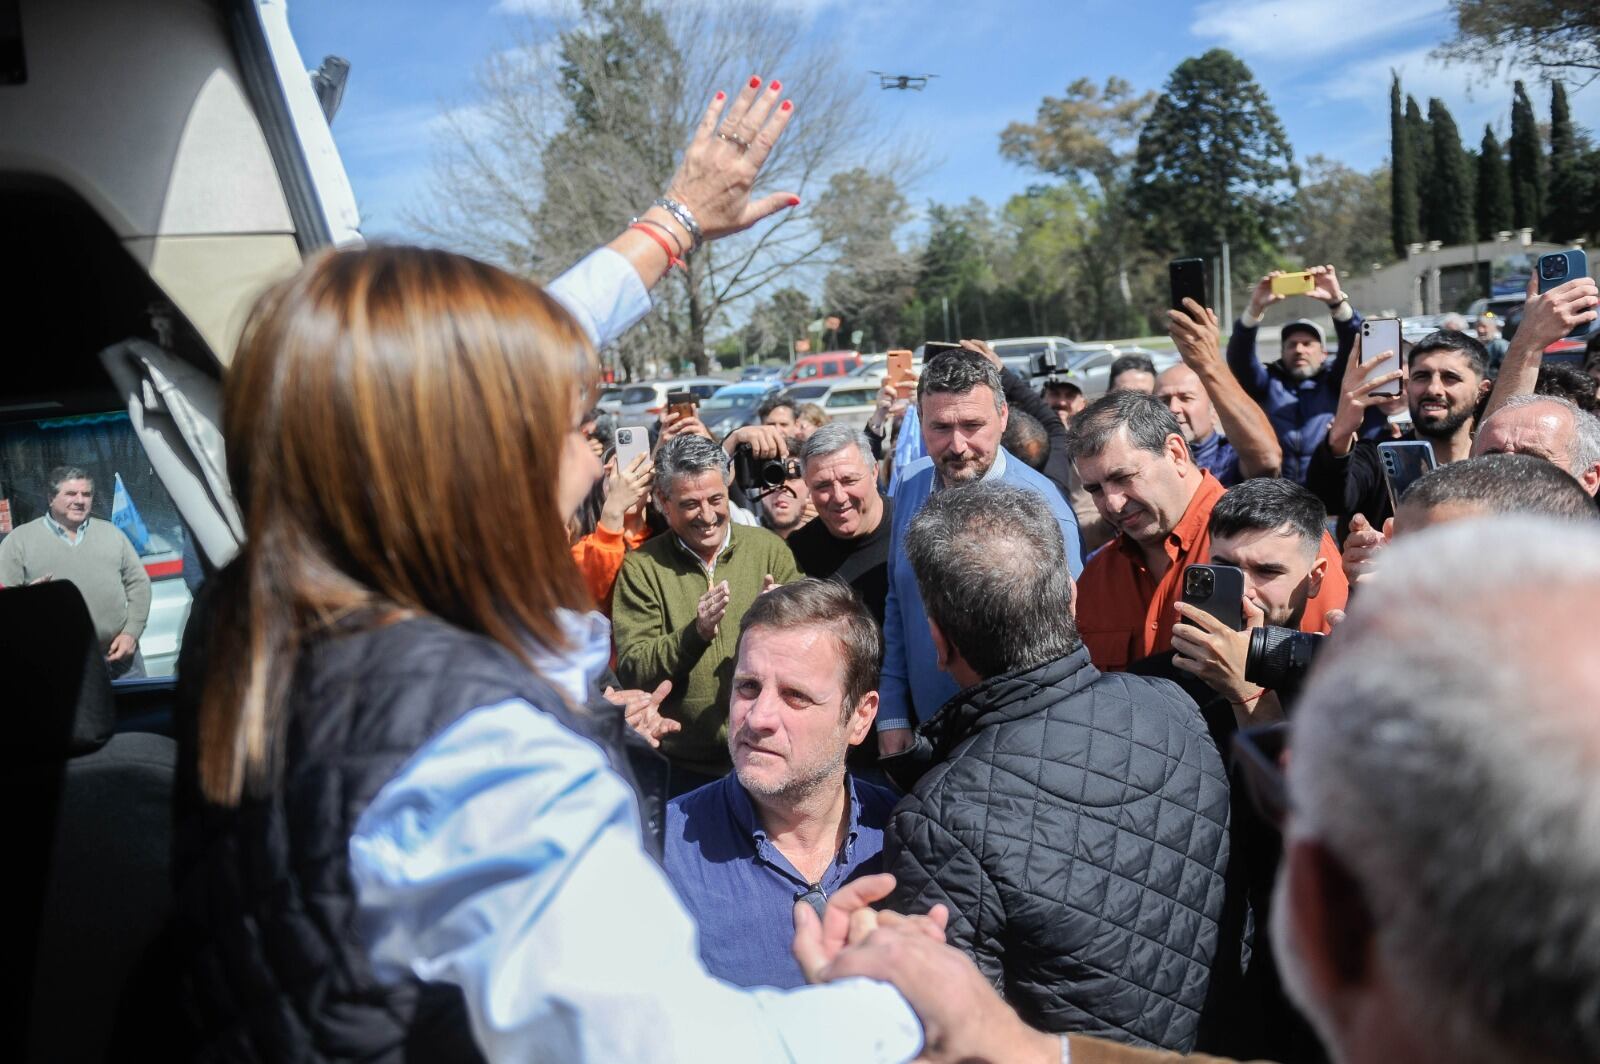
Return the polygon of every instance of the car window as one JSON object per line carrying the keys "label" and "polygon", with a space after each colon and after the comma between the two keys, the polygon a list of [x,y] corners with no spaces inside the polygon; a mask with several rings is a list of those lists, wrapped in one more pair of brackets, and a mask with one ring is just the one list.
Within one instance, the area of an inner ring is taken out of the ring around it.
{"label": "car window", "polygon": [[1031,358],[1034,354],[1042,354],[1049,350],[1049,344],[1041,343],[1000,344],[993,347],[995,353],[1004,360]]}
{"label": "car window", "polygon": [[876,389],[847,389],[833,392],[829,395],[825,404],[827,408],[849,407],[873,404],[876,394]]}
{"label": "car window", "polygon": [[796,387],[788,390],[788,397],[798,402],[814,401],[827,391],[828,385],[810,385],[802,387]]}
{"label": "car window", "polygon": [[1076,372],[1085,372],[1109,366],[1117,356],[1111,352],[1100,352],[1086,357],[1081,361],[1073,365],[1072,369]]}
{"label": "car window", "polygon": [[[175,505],[154,472],[126,412],[117,412],[0,424],[0,559],[10,553],[3,550],[4,541],[28,524],[40,521],[48,513],[50,472],[60,466],[74,466],[87,472],[94,485],[89,523],[100,522],[133,544],[150,584],[151,600],[148,617],[137,644],[140,672],[130,672],[126,677],[172,677],[194,592],[204,578],[198,556]],[[22,580],[31,581],[54,573],[36,572],[19,559]],[[9,562],[0,566],[0,581],[19,578]]]}
{"label": "car window", "polygon": [[795,379],[800,380],[812,378],[816,376],[818,372],[818,365],[815,363],[808,363],[797,367],[795,374]]}
{"label": "car window", "polygon": [[721,382],[713,383],[691,385],[688,390],[693,394],[702,399],[710,397],[724,386]]}
{"label": "car window", "polygon": [[657,402],[657,394],[655,386],[634,386],[626,389],[622,392],[621,400],[622,404],[633,405]]}

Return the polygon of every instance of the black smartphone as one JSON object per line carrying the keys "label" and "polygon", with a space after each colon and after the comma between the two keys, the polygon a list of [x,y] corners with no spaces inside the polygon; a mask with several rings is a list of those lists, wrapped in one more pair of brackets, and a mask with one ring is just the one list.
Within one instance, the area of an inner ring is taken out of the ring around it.
{"label": "black smartphone", "polygon": [[691,391],[669,391],[666,398],[667,404],[667,412],[675,414],[681,419],[690,418],[697,416],[699,401],[698,397]]}
{"label": "black smartphone", "polygon": [[1245,627],[1242,604],[1245,591],[1244,574],[1239,567],[1207,564],[1185,567],[1182,601],[1198,608],[1218,619],[1235,631],[1243,631]]}
{"label": "black smartphone", "polygon": [[1207,305],[1207,295],[1203,259],[1195,257],[1172,260],[1169,264],[1170,304],[1172,309],[1189,314],[1183,302],[1184,298],[1190,298],[1203,307]]}
{"label": "black smartphone", "polygon": [[[1587,276],[1588,270],[1586,254],[1582,249],[1570,249],[1541,255],[1537,261],[1538,292],[1542,294],[1573,279]],[[1586,334],[1593,323],[1584,322],[1574,327],[1567,337],[1578,337]]]}
{"label": "black smartphone", "polygon": [[1378,450],[1383,473],[1393,508],[1398,511],[1401,497],[1410,485],[1438,466],[1430,441],[1391,441],[1378,444]]}
{"label": "black smartphone", "polygon": [[923,359],[924,365],[938,355],[951,351],[965,350],[957,343],[934,341],[926,341],[923,346]]}

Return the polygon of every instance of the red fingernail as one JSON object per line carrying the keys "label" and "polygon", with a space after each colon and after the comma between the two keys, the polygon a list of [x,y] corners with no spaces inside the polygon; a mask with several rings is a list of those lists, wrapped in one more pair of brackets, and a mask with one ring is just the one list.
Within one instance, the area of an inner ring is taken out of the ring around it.
{"label": "red fingernail", "polygon": [[779,81],[775,80],[770,83],[769,89],[775,92],[782,88]]}
{"label": "red fingernail", "polygon": [[788,206],[793,207],[800,205],[801,201],[799,197],[795,196],[790,196],[788,202]]}
{"label": "red fingernail", "polygon": [[725,94],[719,90],[715,95],[715,100],[719,102],[725,98]]}
{"label": "red fingernail", "polygon": [[757,76],[751,79],[749,87],[753,89],[759,88],[761,84],[761,79]]}
{"label": "red fingernail", "polygon": [[782,104],[780,110],[787,112],[792,109],[792,101],[785,100]]}

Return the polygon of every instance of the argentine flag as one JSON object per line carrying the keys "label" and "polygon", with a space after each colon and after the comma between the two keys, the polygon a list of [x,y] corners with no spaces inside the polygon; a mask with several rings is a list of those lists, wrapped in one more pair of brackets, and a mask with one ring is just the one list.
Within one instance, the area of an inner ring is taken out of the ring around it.
{"label": "argentine flag", "polygon": [[129,539],[137,551],[142,554],[147,551],[149,543],[149,532],[125,487],[119,473],[115,477],[114,499],[111,514],[111,520]]}
{"label": "argentine flag", "polygon": [[920,426],[918,407],[913,403],[908,406],[904,414],[899,436],[894,448],[890,483],[887,493],[890,497],[894,496],[906,467],[926,454]]}

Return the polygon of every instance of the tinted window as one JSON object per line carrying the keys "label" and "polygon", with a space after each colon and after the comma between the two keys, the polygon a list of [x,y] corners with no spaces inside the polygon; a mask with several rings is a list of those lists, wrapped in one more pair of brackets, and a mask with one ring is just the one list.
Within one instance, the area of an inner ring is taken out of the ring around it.
{"label": "tinted window", "polygon": [[874,404],[877,393],[875,389],[851,389],[832,392],[825,403],[828,408],[851,407]]}
{"label": "tinted window", "polygon": [[703,399],[711,396],[720,389],[725,386],[720,383],[701,384],[691,385],[688,389],[690,392]]}
{"label": "tinted window", "polygon": [[[146,677],[172,676],[193,593],[202,579],[199,560],[174,504],[152,469],[125,412],[0,424],[0,499],[8,505],[10,530],[39,519],[48,512],[49,474],[56,467],[68,465],[84,469],[94,481],[90,520],[111,523],[119,476],[129,505],[120,514],[123,534],[134,545],[151,585],[151,608],[138,646]],[[23,575],[28,581],[47,574],[28,572]]]}
{"label": "tinted window", "polygon": [[653,403],[657,401],[657,394],[655,386],[634,386],[623,390],[621,397],[621,402],[630,405]]}

